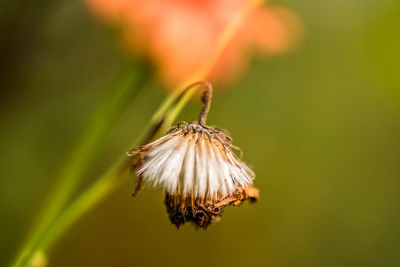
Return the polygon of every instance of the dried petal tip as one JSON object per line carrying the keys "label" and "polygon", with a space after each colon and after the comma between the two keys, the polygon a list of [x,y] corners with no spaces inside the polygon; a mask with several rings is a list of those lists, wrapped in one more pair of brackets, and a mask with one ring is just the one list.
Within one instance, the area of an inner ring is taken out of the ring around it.
{"label": "dried petal tip", "polygon": [[166,195],[165,202],[171,223],[176,225],[178,228],[186,222],[190,222],[197,226],[197,227],[206,228],[210,225],[218,221],[222,215],[224,207],[231,205],[237,206],[243,203],[244,201],[249,200],[253,202],[258,200],[259,194],[258,189],[251,186],[249,186],[245,189],[242,187],[238,187],[233,195],[231,196],[219,199],[215,202],[209,201],[202,202],[190,200],[181,201],[175,197],[168,194]]}

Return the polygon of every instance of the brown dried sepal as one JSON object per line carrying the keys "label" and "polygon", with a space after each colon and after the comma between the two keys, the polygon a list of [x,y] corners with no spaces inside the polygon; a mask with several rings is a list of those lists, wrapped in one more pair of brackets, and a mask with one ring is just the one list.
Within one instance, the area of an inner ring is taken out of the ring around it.
{"label": "brown dried sepal", "polygon": [[238,187],[232,196],[219,199],[215,202],[208,200],[209,201],[189,200],[180,200],[173,196],[166,194],[165,202],[171,223],[176,225],[179,229],[179,226],[187,222],[191,222],[197,226],[202,228],[206,228],[210,225],[218,221],[222,215],[223,211],[223,208],[230,205],[237,206],[247,200],[251,202],[256,202],[259,196],[259,191],[256,187],[248,186],[246,188]]}

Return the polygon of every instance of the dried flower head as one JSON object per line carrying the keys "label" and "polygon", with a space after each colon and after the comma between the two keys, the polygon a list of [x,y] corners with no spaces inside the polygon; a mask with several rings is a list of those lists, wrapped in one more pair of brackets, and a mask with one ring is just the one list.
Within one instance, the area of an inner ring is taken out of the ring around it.
{"label": "dried flower head", "polygon": [[205,124],[211,101],[212,87],[208,82],[198,82],[189,86],[186,91],[196,85],[203,84],[206,89],[202,98],[204,105],[198,120],[192,123],[182,122],[168,130],[165,136],[149,144],[138,147],[129,152],[130,156],[140,155],[141,163],[137,171],[139,187],[142,179],[150,185],[162,187],[166,193],[165,201],[171,222],[178,226],[186,222],[192,222],[201,227],[206,227],[217,220],[221,214],[223,207],[232,204],[237,205],[249,198],[253,200],[258,198],[258,190],[250,186],[256,174],[233,153],[232,149],[236,148],[232,143],[232,139],[225,131],[215,127],[210,127]]}

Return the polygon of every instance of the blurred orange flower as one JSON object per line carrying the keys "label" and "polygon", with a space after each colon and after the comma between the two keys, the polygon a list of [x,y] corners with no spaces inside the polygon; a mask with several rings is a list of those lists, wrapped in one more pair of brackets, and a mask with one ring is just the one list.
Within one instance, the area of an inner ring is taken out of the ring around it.
{"label": "blurred orange flower", "polygon": [[[227,27],[251,0],[86,0],[90,10],[101,18],[121,28],[125,43],[130,52],[143,53],[155,63],[164,81],[174,85],[185,80],[207,61],[212,53],[220,36]],[[302,32],[302,24],[295,14],[286,8],[275,5],[262,5],[253,9],[238,28],[236,33],[222,52],[206,78],[214,82],[224,82],[236,77],[244,70],[248,63],[248,52],[254,48],[267,55],[278,55],[288,50],[297,44]]]}

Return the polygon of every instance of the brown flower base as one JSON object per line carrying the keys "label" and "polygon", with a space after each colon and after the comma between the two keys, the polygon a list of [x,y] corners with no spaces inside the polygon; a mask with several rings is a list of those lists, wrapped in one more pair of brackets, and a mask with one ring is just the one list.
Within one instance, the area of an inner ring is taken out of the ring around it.
{"label": "brown flower base", "polygon": [[258,198],[259,194],[259,190],[249,185],[245,190],[243,187],[238,187],[233,195],[231,196],[219,199],[215,202],[211,201],[185,200],[181,201],[177,201],[176,197],[166,194],[165,202],[171,223],[177,226],[177,228],[187,222],[190,222],[199,227],[206,228],[210,225],[218,221],[222,215],[223,211],[223,208],[230,205],[237,206],[247,200],[254,203]]}

